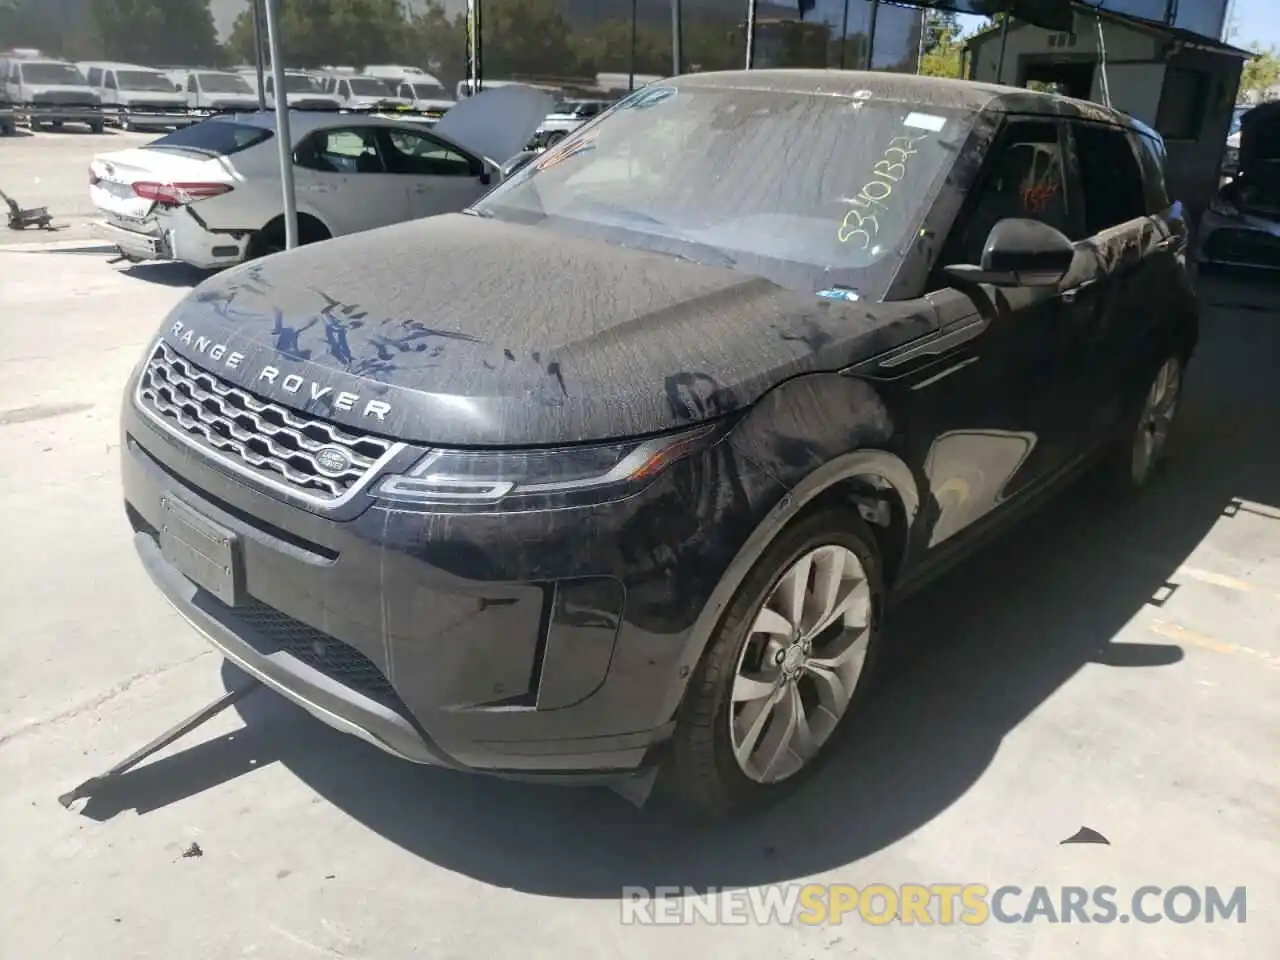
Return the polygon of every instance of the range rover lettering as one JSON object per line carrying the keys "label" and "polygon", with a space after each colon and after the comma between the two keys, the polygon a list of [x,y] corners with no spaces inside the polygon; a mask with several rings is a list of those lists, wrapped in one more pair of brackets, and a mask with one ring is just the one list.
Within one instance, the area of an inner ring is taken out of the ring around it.
{"label": "range rover lettering", "polygon": [[135,370],[124,397],[122,459],[126,505],[143,565],[165,597],[228,659],[330,725],[410,761],[502,776],[612,785],[636,801],[663,792],[694,814],[715,819],[782,796],[827,757],[839,726],[857,735],[859,704],[876,674],[891,608],[1084,470],[1099,471],[1122,494],[1146,486],[1164,454],[1199,327],[1180,206],[1165,194],[1160,137],[1120,113],[1053,95],[957,81],[878,73],[764,70],[679,76],[639,90],[573,132],[466,209],[271,255],[205,280],[173,311]]}

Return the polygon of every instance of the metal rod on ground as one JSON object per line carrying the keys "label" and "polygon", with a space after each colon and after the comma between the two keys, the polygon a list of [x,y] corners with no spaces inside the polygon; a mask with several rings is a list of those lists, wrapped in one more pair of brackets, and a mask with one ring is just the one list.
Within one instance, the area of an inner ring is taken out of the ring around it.
{"label": "metal rod on ground", "polygon": [[671,0],[672,55],[673,59],[673,75],[679,75],[682,71],[682,0]]}
{"label": "metal rod on ground", "polygon": [[91,795],[95,789],[104,783],[118,777],[144,760],[209,720],[262,685],[255,678],[243,685],[226,693],[194,714],[168,730],[101,774],[90,778],[57,798],[59,803],[65,808],[69,808],[73,802]]}
{"label": "metal rod on ground", "polygon": [[274,95],[273,99],[276,119],[276,138],[278,146],[280,170],[282,180],[285,226],[285,249],[294,249],[298,242],[298,228],[295,187],[292,162],[292,142],[289,121],[289,110],[280,42],[279,0],[264,0],[266,9],[266,21]]}
{"label": "metal rod on ground", "polygon": [[255,63],[257,86],[258,106],[260,111],[266,111],[265,83],[263,59],[265,49],[262,36],[262,19],[261,0],[250,0],[254,31]]}
{"label": "metal rod on ground", "polygon": [[746,26],[745,49],[745,69],[753,69],[755,31],[757,11],[757,0],[749,0]]}
{"label": "metal rod on ground", "polygon": [[867,71],[873,69],[873,59],[879,7],[879,0],[872,0],[870,16],[869,20],[867,50],[865,68]]}
{"label": "metal rod on ground", "polygon": [[1005,61],[1007,41],[1010,19],[1010,15],[1007,10],[1003,16],[1001,23],[1001,41],[995,82],[999,84],[1003,82],[1003,69]]}

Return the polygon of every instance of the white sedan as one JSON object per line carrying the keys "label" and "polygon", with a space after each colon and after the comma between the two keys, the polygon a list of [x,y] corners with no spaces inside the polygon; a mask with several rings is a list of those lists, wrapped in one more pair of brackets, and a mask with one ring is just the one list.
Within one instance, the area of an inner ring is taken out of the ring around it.
{"label": "white sedan", "polygon": [[[429,130],[415,123],[371,116],[290,111],[292,151],[300,244],[417,218],[460,211],[477,201],[501,176],[502,164],[517,154],[548,112],[552,100],[545,92],[512,85],[487,91],[457,106]],[[272,112],[220,115],[169,134],[143,147],[97,155],[90,164],[90,197],[102,216],[93,230],[131,260],[179,260],[203,268],[223,268],[285,248],[285,231],[275,116]]]}

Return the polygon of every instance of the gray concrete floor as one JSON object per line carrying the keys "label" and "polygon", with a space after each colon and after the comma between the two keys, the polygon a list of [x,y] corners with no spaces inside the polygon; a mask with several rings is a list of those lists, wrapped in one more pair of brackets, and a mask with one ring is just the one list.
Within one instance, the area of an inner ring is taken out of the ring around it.
{"label": "gray concrete floor", "polygon": [[[830,766],[786,806],[753,821],[695,832],[656,819],[606,792],[527,787],[411,767],[328,729],[263,691],[73,812],[53,798],[131,751],[223,690],[231,675],[153,591],[132,554],[117,476],[117,411],[122,383],[164,314],[199,277],[169,264],[122,271],[75,238],[49,246],[0,248],[0,520],[6,533],[0,596],[0,957],[184,958],[690,956],[783,960],[835,956],[886,958],[1260,958],[1280,955],[1280,379],[1280,292],[1238,281],[1205,284],[1205,340],[1189,383],[1176,461],[1140,501],[1108,505],[1083,486],[929,591],[890,626],[903,651],[888,682]],[[1246,924],[898,926],[632,927],[620,924],[623,886],[689,885],[743,888],[808,880],[864,886],[873,882],[1117,886],[1123,898],[1142,884],[1248,887]],[[1059,846],[1083,825],[1102,832],[1111,845]],[[203,857],[180,856],[196,840]]]}

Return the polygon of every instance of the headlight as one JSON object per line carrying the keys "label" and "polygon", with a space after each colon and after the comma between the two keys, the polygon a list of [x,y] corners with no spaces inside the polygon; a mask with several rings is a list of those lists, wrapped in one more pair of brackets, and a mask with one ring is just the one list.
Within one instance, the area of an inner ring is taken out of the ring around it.
{"label": "headlight", "polygon": [[396,503],[438,507],[461,512],[500,512],[577,506],[619,499],[639,491],[677,460],[713,445],[725,434],[724,425],[713,424],[666,436],[639,441],[530,450],[432,450],[404,474],[385,477],[372,492],[376,498]]}

